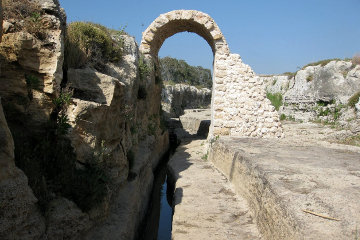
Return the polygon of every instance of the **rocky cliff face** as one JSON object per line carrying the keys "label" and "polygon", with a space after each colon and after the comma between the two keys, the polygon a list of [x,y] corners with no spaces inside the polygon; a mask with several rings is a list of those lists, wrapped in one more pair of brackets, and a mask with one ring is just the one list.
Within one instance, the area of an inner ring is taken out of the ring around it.
{"label": "rocky cliff face", "polygon": [[360,66],[353,64],[349,61],[334,60],[324,64],[320,64],[312,66],[308,66],[299,71],[293,76],[274,76],[262,77],[264,81],[267,85],[266,89],[268,93],[277,94],[281,94],[283,103],[278,112],[289,118],[304,121],[317,120],[327,122],[338,122],[343,126],[359,117],[359,112],[353,107],[348,107],[349,99],[355,94],[360,91]]}
{"label": "rocky cliff face", "polygon": [[183,84],[176,84],[174,85],[165,85],[163,89],[161,94],[162,98],[162,108],[165,113],[167,117],[178,117],[184,114],[184,109],[207,108],[211,105],[211,90],[206,88],[198,89],[196,87]]}
{"label": "rocky cliff face", "polygon": [[0,210],[0,239],[40,239],[45,231],[45,220],[41,213],[39,208],[37,205],[37,199],[28,185],[28,180],[23,171],[16,167],[15,163],[14,148],[14,144],[12,136],[7,124],[3,111],[0,98]]}
{"label": "rocky cliff face", "polygon": [[[84,55],[83,49],[73,41],[71,47],[77,51],[75,55],[69,55],[68,49],[64,57],[65,40],[65,15],[57,0],[15,1],[21,5],[14,5],[12,0],[6,0],[10,4],[4,6],[4,33],[0,47],[1,74],[0,83],[0,94],[7,122],[14,140],[13,144],[3,116],[0,114],[1,155],[0,196],[0,206],[8,206],[1,216],[0,239],[76,239],[86,231],[88,239],[98,239],[97,234],[112,234],[120,239],[133,239],[136,229],[145,213],[152,184],[153,172],[159,160],[168,148],[168,136],[166,131],[160,127],[160,111],[161,85],[155,82],[154,63],[146,59],[142,60],[146,70],[141,72],[139,65],[140,58],[137,44],[133,38],[121,33],[108,31],[100,25],[84,26],[118,46],[119,55],[101,59],[94,59],[94,55]],[[37,14],[24,15],[24,19],[15,19],[18,10],[30,9]],[[81,66],[70,64],[69,60],[78,57],[84,60]],[[95,224],[96,230],[90,231]],[[63,68],[64,58],[67,59]]]}
{"label": "rocky cliff face", "polygon": [[[68,135],[76,153],[78,164],[83,165],[90,164],[94,159],[94,152],[97,164],[101,165],[109,179],[109,192],[101,205],[91,209],[89,215],[91,220],[104,219],[104,222],[88,233],[87,239],[132,239],[146,210],[149,195],[152,187],[153,173],[158,161],[168,148],[168,133],[159,128],[160,124],[160,97],[161,85],[155,83],[154,72],[150,72],[141,80],[138,68],[139,54],[135,39],[126,35],[119,36],[123,42],[123,53],[122,60],[118,62],[109,62],[104,65],[102,73],[93,68],[67,69],[67,87],[73,90],[72,103],[66,111],[72,128]],[[139,96],[139,89],[145,89],[146,94]],[[152,62],[146,62],[150,67]]]}

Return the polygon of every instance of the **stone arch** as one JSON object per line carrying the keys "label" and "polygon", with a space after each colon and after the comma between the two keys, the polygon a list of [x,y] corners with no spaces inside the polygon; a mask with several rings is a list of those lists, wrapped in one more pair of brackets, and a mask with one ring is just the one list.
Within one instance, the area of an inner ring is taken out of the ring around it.
{"label": "stone arch", "polygon": [[219,28],[213,19],[208,15],[202,12],[193,10],[176,10],[159,16],[145,31],[143,35],[140,47],[140,51],[146,54],[150,54],[153,56],[157,56],[159,50],[166,39],[177,33],[184,32],[186,31],[195,33],[204,38],[210,46],[214,55],[218,50],[225,54],[230,53],[225,39]]}
{"label": "stone arch", "polygon": [[230,53],[228,45],[220,29],[215,22],[209,15],[199,11],[193,10],[175,10],[161,15],[153,21],[143,34],[140,46],[140,52],[148,59],[152,59],[156,64],[158,60],[158,53],[165,40],[175,34],[186,31],[195,33],[204,38],[210,46],[214,55],[213,78],[213,83],[211,107],[211,124],[209,132],[209,138],[218,135],[247,136],[256,137],[282,137],[282,130],[278,115],[274,108],[266,97],[265,89],[263,84],[250,67],[242,62],[240,55]]}

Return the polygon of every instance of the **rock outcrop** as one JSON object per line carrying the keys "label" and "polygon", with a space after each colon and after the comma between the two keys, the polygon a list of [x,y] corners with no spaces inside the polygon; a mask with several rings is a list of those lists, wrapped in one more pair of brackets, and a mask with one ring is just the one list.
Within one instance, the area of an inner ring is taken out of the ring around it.
{"label": "rock outcrop", "polygon": [[198,89],[196,87],[183,84],[177,84],[175,85],[165,85],[162,91],[162,108],[165,113],[168,117],[178,117],[184,114],[184,109],[207,108],[211,105],[211,90],[206,88]]}
{"label": "rock outcrop", "polygon": [[60,86],[63,76],[62,70],[63,64],[64,42],[64,34],[66,19],[63,9],[61,9],[57,0],[37,0],[44,12],[40,19],[38,20],[42,27],[37,31],[41,31],[42,37],[40,38],[34,33],[25,27],[21,25],[21,21],[14,19],[3,19],[4,33],[0,47],[1,63],[0,95],[2,96],[4,108],[7,113],[8,120],[13,123],[12,118],[17,118],[19,114],[26,116],[26,122],[23,123],[30,129],[35,129],[39,130],[39,126],[47,122],[54,107],[52,103],[52,96],[58,95],[60,91]]}
{"label": "rock outcrop", "polygon": [[26,176],[20,169],[15,166],[14,143],[3,112],[0,97],[0,239],[41,239],[45,232],[45,219],[41,214],[38,206],[37,205],[37,199],[28,185],[28,181]]}
{"label": "rock outcrop", "polygon": [[281,93],[284,105],[280,108],[279,113],[294,119],[303,121],[318,120],[329,122],[340,121],[344,124],[347,120],[356,118],[356,111],[352,108],[347,108],[348,101],[355,93],[360,91],[360,66],[353,64],[349,61],[332,60],[325,64],[312,65],[305,67],[292,76],[279,75],[273,76],[261,77],[267,85],[266,91],[273,94]]}

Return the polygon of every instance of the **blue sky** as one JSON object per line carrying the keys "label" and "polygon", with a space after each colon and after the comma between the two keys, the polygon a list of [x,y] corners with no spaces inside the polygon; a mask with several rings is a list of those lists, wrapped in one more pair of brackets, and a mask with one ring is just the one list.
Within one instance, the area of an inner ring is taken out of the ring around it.
{"label": "blue sky", "polygon": [[[126,31],[140,42],[142,33],[153,20],[163,13],[178,9],[192,9],[202,11],[210,15],[221,29],[228,43],[231,52],[240,54],[244,62],[252,67],[257,74],[277,74],[289,71],[294,71],[307,63],[323,59],[352,57],[356,53],[360,53],[360,0],[246,0],[224,0],[220,1],[204,0],[130,0],[126,1],[116,0],[60,0],[61,5],[67,13],[68,22],[77,21],[91,21],[116,29],[126,26]],[[167,39],[159,53],[159,57],[170,56],[186,60],[190,64],[211,68],[213,59],[211,50],[204,39],[193,33],[179,33]]]}

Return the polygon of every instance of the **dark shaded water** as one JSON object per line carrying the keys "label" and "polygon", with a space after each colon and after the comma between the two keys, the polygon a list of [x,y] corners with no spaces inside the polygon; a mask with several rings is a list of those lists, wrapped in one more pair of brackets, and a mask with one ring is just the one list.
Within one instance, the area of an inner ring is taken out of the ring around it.
{"label": "dark shaded water", "polygon": [[163,185],[162,186],[161,193],[160,212],[160,216],[159,223],[157,240],[170,240],[171,238],[172,222],[173,210],[168,201],[167,200],[167,178],[166,178]]}
{"label": "dark shaded water", "polygon": [[151,199],[149,205],[147,214],[142,226],[141,232],[139,235],[138,240],[171,240],[171,234],[172,222],[173,210],[171,206],[171,203],[173,195],[173,188],[168,184],[167,171],[167,163],[169,159],[170,154],[161,161],[154,174],[154,182]]}

